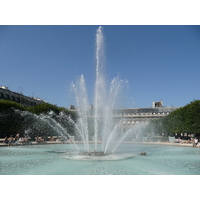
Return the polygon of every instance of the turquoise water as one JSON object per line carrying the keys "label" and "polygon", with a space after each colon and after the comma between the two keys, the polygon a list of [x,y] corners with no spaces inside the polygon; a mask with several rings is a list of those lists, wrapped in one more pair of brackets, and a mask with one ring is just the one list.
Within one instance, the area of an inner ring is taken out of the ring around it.
{"label": "turquoise water", "polygon": [[[130,158],[121,160],[90,161],[78,160],[71,160],[66,158],[62,152],[67,149],[71,152],[75,150],[74,146],[70,144],[57,144],[53,145],[34,145],[28,146],[6,147],[0,147],[0,174],[3,175],[200,175],[200,149],[198,148],[169,146],[151,145],[125,144],[121,145],[116,153],[116,156],[128,153],[134,154],[134,156]],[[141,151],[146,151],[148,155],[144,156],[139,155]]]}

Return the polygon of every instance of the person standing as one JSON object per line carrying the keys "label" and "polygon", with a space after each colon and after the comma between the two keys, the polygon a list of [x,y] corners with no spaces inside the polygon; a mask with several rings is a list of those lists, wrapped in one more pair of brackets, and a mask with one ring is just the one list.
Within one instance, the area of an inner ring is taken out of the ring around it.
{"label": "person standing", "polygon": [[198,139],[196,138],[195,137],[194,142],[195,147],[196,147],[198,143]]}

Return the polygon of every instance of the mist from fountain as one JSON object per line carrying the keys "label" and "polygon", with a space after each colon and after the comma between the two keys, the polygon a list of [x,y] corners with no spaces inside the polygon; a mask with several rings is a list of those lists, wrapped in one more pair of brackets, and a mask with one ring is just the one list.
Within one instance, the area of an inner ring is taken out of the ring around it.
{"label": "mist from fountain", "polygon": [[[104,62],[105,58],[104,53],[104,44],[103,29],[101,26],[97,29],[96,38],[96,78],[94,86],[94,98],[93,100],[94,104],[91,108],[88,101],[88,97],[85,80],[82,74],[79,79],[76,83],[72,83],[72,87],[74,92],[77,109],[78,116],[78,120],[75,124],[77,132],[83,140],[85,151],[89,153],[92,151],[97,152],[103,152],[102,154],[106,155],[109,152],[114,152],[119,145],[128,135],[133,134],[137,126],[131,126],[121,135],[123,122],[122,124],[122,120],[115,122],[113,116],[113,109],[117,107],[122,95],[121,95],[126,82],[122,80],[118,77],[113,78],[109,85],[105,77],[106,77],[104,73]],[[91,149],[89,142],[91,136],[93,137],[94,149]],[[93,128],[91,132],[91,127]]]}
{"label": "mist from fountain", "polygon": [[[57,115],[58,120],[54,120],[55,114],[53,111],[48,112],[50,113],[37,115],[36,114],[28,112],[29,111],[22,111],[15,109],[15,112],[19,114],[24,117],[25,135],[28,137],[30,137],[33,133],[35,137],[35,135],[34,131],[39,132],[37,133],[42,134],[43,129],[49,133],[53,133],[54,135],[67,137],[70,138],[71,138],[71,136],[68,132],[66,128],[60,123],[59,124],[59,119],[64,118],[67,120],[69,120],[70,116],[65,115],[62,111],[58,117]],[[80,152],[80,150],[76,144],[73,140],[70,140],[71,142],[75,147],[78,152]]]}

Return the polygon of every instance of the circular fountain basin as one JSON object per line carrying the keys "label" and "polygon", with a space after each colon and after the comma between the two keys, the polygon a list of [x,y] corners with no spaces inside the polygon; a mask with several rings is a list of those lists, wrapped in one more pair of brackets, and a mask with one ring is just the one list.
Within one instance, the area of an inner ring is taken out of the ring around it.
{"label": "circular fountain basin", "polygon": [[127,153],[121,154],[105,154],[102,152],[90,152],[90,154],[84,152],[84,153],[77,154],[79,153],[75,152],[77,153],[73,153],[69,152],[71,153],[63,153],[62,157],[67,158],[65,159],[76,160],[95,161],[108,161],[121,160],[131,158],[135,156],[137,155],[135,154],[131,154]]}
{"label": "circular fountain basin", "polygon": [[[74,146],[69,144],[53,145],[36,145],[24,146],[0,147],[0,175],[200,175],[200,166],[199,162],[200,156],[200,148],[195,148],[178,146],[145,145],[137,144],[123,144],[120,146],[118,151],[106,156],[90,156],[78,155],[78,151],[74,149]],[[147,156],[141,156],[139,152],[147,152]],[[79,145],[80,149],[84,146]],[[68,153],[65,149],[69,149]]]}

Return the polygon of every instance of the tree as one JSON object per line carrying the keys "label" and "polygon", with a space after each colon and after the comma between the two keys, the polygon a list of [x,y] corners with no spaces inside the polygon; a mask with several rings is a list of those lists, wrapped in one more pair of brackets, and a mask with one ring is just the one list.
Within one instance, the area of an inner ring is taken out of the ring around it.
{"label": "tree", "polygon": [[12,135],[19,133],[25,134],[25,131],[29,136],[34,137],[39,135],[42,136],[52,135],[56,134],[51,123],[46,121],[42,121],[41,115],[51,116],[55,123],[59,123],[63,128],[68,129],[69,134],[74,134],[74,129],[73,125],[69,121],[69,116],[75,122],[77,117],[76,112],[70,111],[62,107],[58,107],[54,105],[50,104],[40,104],[36,106],[32,107],[25,107],[15,102],[10,101],[6,100],[0,100],[0,138],[7,136]]}
{"label": "tree", "polygon": [[194,100],[185,106],[178,109],[174,111],[167,116],[163,119],[163,125],[165,130],[170,133],[193,133],[200,134],[200,100]]}

